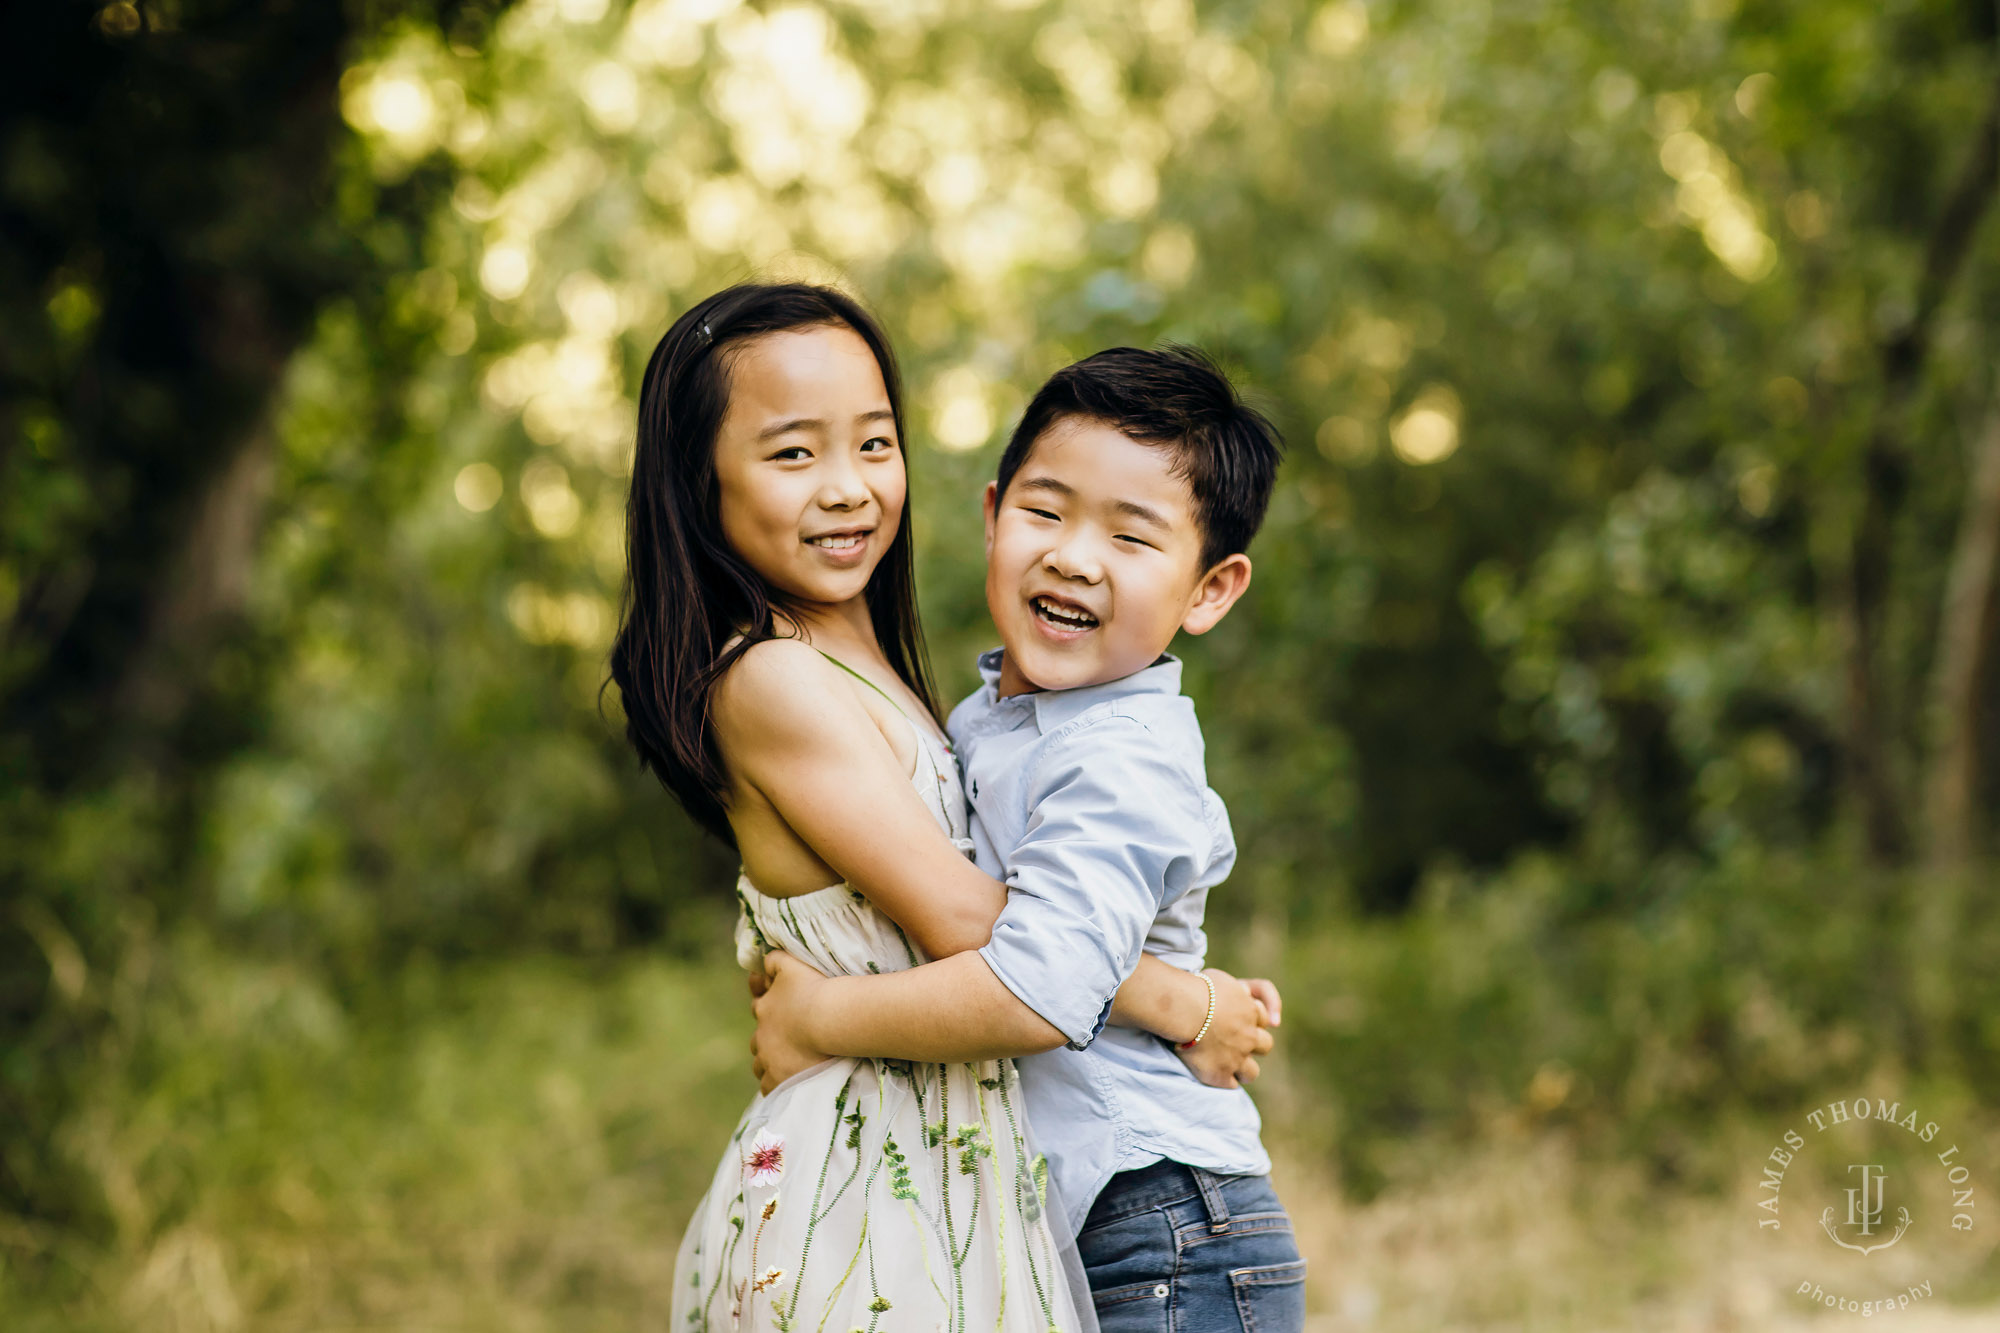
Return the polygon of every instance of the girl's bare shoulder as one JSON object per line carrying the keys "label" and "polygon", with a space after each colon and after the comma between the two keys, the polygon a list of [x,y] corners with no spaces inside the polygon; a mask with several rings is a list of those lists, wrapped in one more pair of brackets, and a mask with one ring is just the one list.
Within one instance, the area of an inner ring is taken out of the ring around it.
{"label": "girl's bare shoulder", "polygon": [[815,649],[800,640],[780,638],[761,641],[747,649],[718,681],[710,698],[714,720],[725,739],[735,736],[747,740],[794,735],[803,730],[819,735],[857,725],[873,727],[838,668]]}

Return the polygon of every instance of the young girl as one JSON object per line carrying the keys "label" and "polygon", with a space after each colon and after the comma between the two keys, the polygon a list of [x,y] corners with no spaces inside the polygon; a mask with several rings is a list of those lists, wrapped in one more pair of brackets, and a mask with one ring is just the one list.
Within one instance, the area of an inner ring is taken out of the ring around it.
{"label": "young girl", "polygon": [[[659,343],[645,375],[628,518],[628,585],[612,666],[638,754],[699,822],[740,850],[738,953],[746,968],[780,948],[830,974],[893,971],[985,944],[1006,892],[971,864],[959,774],[939,729],[916,617],[898,376],[888,344],[870,315],[838,291],[778,284],[729,288],[687,311]],[[1011,1060],[948,1065],[833,1059],[752,1100],[681,1243],[671,1330],[967,1329],[1070,1330],[1092,1324],[1072,1244],[1048,1198],[1045,1168],[1030,1148]],[[1175,1033],[1208,1000],[1203,982],[1149,957],[1120,993],[1113,1020]],[[1255,1003],[1226,985],[1215,1044],[1250,1049]]]}

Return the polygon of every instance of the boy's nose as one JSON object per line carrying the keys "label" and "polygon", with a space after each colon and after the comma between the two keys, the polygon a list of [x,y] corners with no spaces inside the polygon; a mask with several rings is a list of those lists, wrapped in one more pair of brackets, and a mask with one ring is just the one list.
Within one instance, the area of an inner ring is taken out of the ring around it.
{"label": "boy's nose", "polygon": [[1102,571],[1100,564],[1081,543],[1072,541],[1063,543],[1049,550],[1044,557],[1044,566],[1064,578],[1092,584],[1101,581]]}

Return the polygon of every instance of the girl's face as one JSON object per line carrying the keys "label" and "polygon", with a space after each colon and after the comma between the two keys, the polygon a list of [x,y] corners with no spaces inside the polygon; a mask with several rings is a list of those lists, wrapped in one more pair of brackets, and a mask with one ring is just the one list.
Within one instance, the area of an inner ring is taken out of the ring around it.
{"label": "girl's face", "polygon": [[730,349],[729,402],[714,445],[721,528],[730,546],[778,592],[797,601],[836,605],[860,596],[898,532],[907,487],[904,460],[881,370],[864,339],[845,326],[815,326],[760,336]]}

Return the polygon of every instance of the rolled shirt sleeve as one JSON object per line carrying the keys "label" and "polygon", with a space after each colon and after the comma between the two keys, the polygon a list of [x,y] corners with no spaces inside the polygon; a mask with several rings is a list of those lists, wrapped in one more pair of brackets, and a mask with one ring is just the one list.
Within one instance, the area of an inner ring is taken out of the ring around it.
{"label": "rolled shirt sleeve", "polygon": [[1172,758],[1172,750],[1136,718],[1117,713],[1077,727],[1049,746],[1029,781],[1027,831],[1005,863],[1008,900],[981,955],[1003,985],[1064,1035],[1071,1049],[1085,1050],[1103,1028],[1115,991],[1132,972],[1160,909],[1188,890],[1208,863],[1211,840],[1202,780]]}

